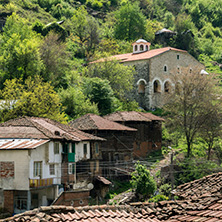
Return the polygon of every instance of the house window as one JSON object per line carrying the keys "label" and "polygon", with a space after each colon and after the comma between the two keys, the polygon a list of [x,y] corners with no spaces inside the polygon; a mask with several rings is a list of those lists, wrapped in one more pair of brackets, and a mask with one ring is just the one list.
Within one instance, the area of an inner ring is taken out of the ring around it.
{"label": "house window", "polygon": [[72,153],[75,153],[75,143],[72,143]]}
{"label": "house window", "polygon": [[148,46],[146,44],[146,51],[148,51]]}
{"label": "house window", "polygon": [[95,143],[95,153],[98,154],[99,152],[99,150],[98,143]]}
{"label": "house window", "polygon": [[154,87],[153,85],[154,89],[154,93],[161,92],[161,89],[160,82],[157,80],[154,81]]}
{"label": "house window", "polygon": [[140,94],[144,94],[145,92],[145,81],[144,80],[140,80],[138,86],[138,93]]}
{"label": "house window", "polygon": [[164,68],[164,72],[167,72],[167,66],[165,64]]}
{"label": "house window", "polygon": [[42,177],[42,162],[40,161],[35,161],[34,164],[34,172],[33,173],[34,177],[38,177],[36,176]]}
{"label": "house window", "polygon": [[69,163],[68,168],[68,174],[75,174],[75,163]]}
{"label": "house window", "polygon": [[63,153],[66,154],[68,153],[68,145],[70,144],[67,143],[63,143]]}
{"label": "house window", "polygon": [[140,51],[143,51],[144,50],[144,46],[142,45],[140,45]]}
{"label": "house window", "polygon": [[55,175],[55,164],[50,164],[49,167],[50,175]]}
{"label": "house window", "polygon": [[190,68],[190,73],[192,73],[192,68]]}
{"label": "house window", "polygon": [[179,54],[178,56],[177,54],[177,60],[181,59],[180,58]]}
{"label": "house window", "polygon": [[177,67],[177,73],[180,73],[180,67]]}
{"label": "house window", "polygon": [[139,50],[138,49],[138,46],[136,44],[135,46],[135,51]]}
{"label": "house window", "polygon": [[54,144],[54,154],[59,154],[59,144],[60,143],[56,142]]}
{"label": "house window", "polygon": [[83,148],[84,155],[87,155],[87,144],[85,144],[84,143]]}
{"label": "house window", "polygon": [[166,93],[170,92],[170,84],[167,80],[167,82],[165,82],[164,87],[164,92],[168,92]]}

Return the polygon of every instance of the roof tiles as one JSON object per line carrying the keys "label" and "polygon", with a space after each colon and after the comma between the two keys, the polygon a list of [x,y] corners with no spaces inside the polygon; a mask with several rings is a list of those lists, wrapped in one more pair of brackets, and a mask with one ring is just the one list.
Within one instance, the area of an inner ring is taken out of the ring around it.
{"label": "roof tiles", "polygon": [[95,222],[159,222],[159,220],[148,216],[148,212],[143,214],[141,210],[137,210],[132,207],[128,205],[124,206],[116,206],[103,205],[99,206],[89,206],[74,208],[72,207],[58,206],[55,208],[54,206],[46,207],[40,207],[40,208],[25,212],[21,214],[13,216],[14,217],[4,219],[4,221],[25,221],[23,222],[30,221],[62,221]]}
{"label": "roof tiles", "polygon": [[119,111],[112,113],[105,116],[103,117],[109,120],[118,122],[133,121],[150,122],[154,120],[160,121],[164,121],[164,119],[155,115],[154,115],[151,113],[147,113],[132,111]]}
{"label": "roof tiles", "polygon": [[21,117],[19,118],[10,120],[4,123],[0,124],[0,138],[23,138],[46,139],[64,139],[79,142],[79,141],[90,140],[98,140],[103,141],[104,139],[91,135],[69,126],[47,118],[33,117]]}
{"label": "roof tiles", "polygon": [[125,126],[112,121],[99,116],[95,114],[87,114],[83,116],[70,122],[70,126],[77,128],[80,130],[97,130],[122,131],[137,131],[136,129],[128,127]]}
{"label": "roof tiles", "polygon": [[147,51],[140,53],[131,53],[116,55],[109,57],[105,59],[104,58],[97,60],[91,63],[102,62],[107,61],[115,59],[120,61],[121,62],[128,62],[140,60],[146,60],[154,57],[166,52],[171,51],[183,52],[187,53],[187,51],[174,48],[170,47],[167,47],[163,48],[155,49]]}

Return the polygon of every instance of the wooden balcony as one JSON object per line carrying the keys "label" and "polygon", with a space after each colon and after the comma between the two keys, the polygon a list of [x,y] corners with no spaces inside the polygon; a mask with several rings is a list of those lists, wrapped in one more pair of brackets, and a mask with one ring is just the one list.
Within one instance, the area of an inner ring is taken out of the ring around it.
{"label": "wooden balcony", "polygon": [[49,186],[53,184],[53,178],[48,178],[46,179],[31,179],[29,180],[29,184],[30,188],[36,188]]}

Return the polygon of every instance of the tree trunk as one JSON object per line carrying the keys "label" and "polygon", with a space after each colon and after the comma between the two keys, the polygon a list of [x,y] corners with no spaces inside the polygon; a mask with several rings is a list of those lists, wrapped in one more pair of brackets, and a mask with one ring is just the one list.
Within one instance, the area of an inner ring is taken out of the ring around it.
{"label": "tree trunk", "polygon": [[191,143],[189,142],[187,142],[187,157],[189,158],[191,154]]}

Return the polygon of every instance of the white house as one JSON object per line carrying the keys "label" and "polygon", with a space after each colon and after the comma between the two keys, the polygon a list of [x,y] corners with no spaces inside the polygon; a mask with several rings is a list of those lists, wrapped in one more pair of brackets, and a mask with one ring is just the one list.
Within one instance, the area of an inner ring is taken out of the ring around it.
{"label": "white house", "polygon": [[[78,177],[76,163],[83,162],[98,162],[100,157],[98,149],[98,143],[104,139],[90,135],[68,126],[46,118],[28,117],[23,117],[12,120],[10,120],[0,125],[0,193],[2,205],[11,213],[18,213],[41,206],[45,206],[51,204],[58,196],[60,191],[77,186],[80,188],[84,181],[78,181]],[[95,154],[94,147],[97,146],[97,155]],[[85,184],[90,181],[85,176]],[[87,174],[92,168],[85,169]]]}

